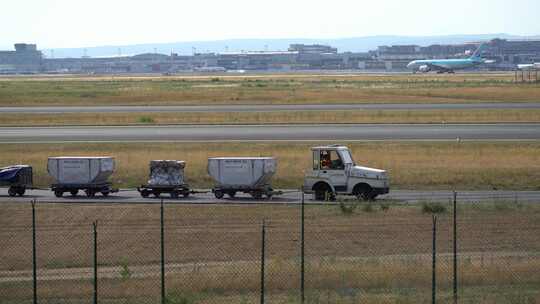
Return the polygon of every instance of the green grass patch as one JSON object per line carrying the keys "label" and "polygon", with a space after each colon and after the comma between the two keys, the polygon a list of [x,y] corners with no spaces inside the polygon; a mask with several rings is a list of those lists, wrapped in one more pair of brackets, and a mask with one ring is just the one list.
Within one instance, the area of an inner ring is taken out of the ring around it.
{"label": "green grass patch", "polygon": [[155,122],[154,118],[153,118],[149,116],[142,116],[138,118],[138,122],[140,123],[149,124],[154,124]]}

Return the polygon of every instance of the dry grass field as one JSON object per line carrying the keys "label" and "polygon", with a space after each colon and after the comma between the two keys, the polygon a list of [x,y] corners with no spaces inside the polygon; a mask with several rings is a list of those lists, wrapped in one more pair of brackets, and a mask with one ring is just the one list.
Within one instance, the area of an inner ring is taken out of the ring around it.
{"label": "dry grass field", "polygon": [[[498,142],[494,143],[472,142],[451,143],[445,142],[432,143],[422,142],[368,142],[366,143],[347,143],[352,150],[357,163],[367,166],[388,169],[393,189],[501,189],[517,190],[521,189],[540,190],[540,143]],[[311,164],[310,146],[325,143],[275,143],[128,143],[116,144],[112,143],[42,144],[30,144],[0,145],[0,166],[19,163],[32,165],[34,169],[35,184],[39,186],[48,186],[51,182],[46,173],[47,156],[95,156],[100,155],[115,156],[117,163],[117,170],[113,177],[114,184],[123,187],[133,187],[146,182],[148,174],[148,162],[154,159],[175,159],[187,161],[186,173],[189,184],[197,188],[207,188],[213,185],[207,173],[207,158],[221,156],[274,156],[278,158],[278,171],[272,182],[276,188],[299,188],[303,181],[303,173]]]}
{"label": "dry grass field", "polygon": [[[167,263],[167,292],[172,303],[256,303],[258,298],[262,219],[268,222],[266,250],[266,283],[269,303],[298,303],[299,273],[299,206],[179,205],[165,205],[165,248]],[[421,206],[390,205],[385,212],[376,205],[372,211],[359,207],[353,214],[343,214],[337,205],[308,206],[306,210],[306,285],[309,303],[426,303],[430,300],[431,268],[431,215],[422,213]],[[159,204],[136,205],[44,204],[37,207],[39,284],[39,292],[42,300],[70,299],[70,303],[91,299],[92,222],[98,219],[99,231],[100,296],[109,303],[136,303],[155,302],[159,297]],[[466,303],[534,303],[540,299],[540,235],[539,231],[540,209],[537,204],[460,204],[458,217],[460,298]],[[28,277],[31,269],[30,251],[31,235],[29,228],[31,213],[29,204],[2,203],[0,214],[5,228],[0,233],[3,249],[0,253],[0,294],[10,303],[20,303],[29,297],[30,284],[5,280],[14,276]],[[444,303],[450,298],[452,265],[449,255],[452,249],[450,213],[439,214],[437,247],[439,253],[437,270],[439,299]]]}
{"label": "dry grass field", "polygon": [[538,102],[540,98],[540,84],[517,84],[513,82],[513,74],[500,74],[416,75],[274,75],[243,76],[127,77],[122,76],[84,77],[30,77],[0,78],[0,106],[65,105],[137,105],[232,104],[263,103],[267,104],[302,103],[344,103],[403,102],[448,102],[523,101]]}
{"label": "dry grass field", "polygon": [[298,123],[487,123],[540,122],[540,110],[536,109],[518,110],[485,110],[480,110],[364,110],[342,111],[300,111],[278,112],[230,113],[125,113],[101,113],[61,114],[0,114],[0,126],[49,126],[72,125],[130,125],[135,124],[139,125],[156,124],[239,124]]}

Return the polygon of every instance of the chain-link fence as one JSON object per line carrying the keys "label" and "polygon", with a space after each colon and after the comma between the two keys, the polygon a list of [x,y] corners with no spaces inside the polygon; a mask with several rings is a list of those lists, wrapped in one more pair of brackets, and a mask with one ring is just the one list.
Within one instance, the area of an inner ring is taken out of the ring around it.
{"label": "chain-link fence", "polygon": [[94,204],[2,203],[0,210],[0,303],[309,303],[511,303],[540,303],[540,204],[513,201],[475,202],[457,202],[455,212],[453,201],[443,203],[392,204],[384,201],[365,203],[342,201],[323,204],[280,204],[264,203],[252,205],[228,203],[213,205],[182,204],[177,201],[149,204]]}

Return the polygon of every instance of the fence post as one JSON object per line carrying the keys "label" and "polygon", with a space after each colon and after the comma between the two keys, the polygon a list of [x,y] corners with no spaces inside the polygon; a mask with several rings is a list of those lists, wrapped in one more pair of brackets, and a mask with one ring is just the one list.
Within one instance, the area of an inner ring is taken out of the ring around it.
{"label": "fence post", "polygon": [[166,300],[165,291],[165,255],[164,234],[164,203],[163,199],[161,199],[160,210],[160,237],[161,251],[160,249],[161,255],[161,304],[165,304]]}
{"label": "fence post", "polygon": [[457,304],[458,300],[457,287],[458,274],[457,273],[457,193],[455,190],[453,193],[453,298],[454,304]]}
{"label": "fence post", "polygon": [[94,257],[93,269],[94,271],[94,279],[93,283],[94,287],[93,296],[93,303],[96,304],[98,303],[98,260],[97,253],[98,255],[97,242],[98,235],[97,232],[97,219],[93,224],[94,245],[93,247]]}
{"label": "fence post", "polygon": [[303,304],[305,301],[305,209],[305,199],[304,192],[302,189],[301,215],[301,303]]}
{"label": "fence post", "polygon": [[436,304],[436,236],[437,222],[437,218],[435,214],[433,217],[433,226],[432,247],[432,304]]}
{"label": "fence post", "polygon": [[36,220],[35,209],[36,201],[34,198],[31,203],[32,209],[32,265],[33,285],[33,304],[37,304],[37,263],[36,242]]}
{"label": "fence post", "polygon": [[261,271],[260,276],[261,274],[260,293],[260,304],[264,304],[265,292],[265,234],[266,224],[264,219],[263,218],[262,229],[262,234],[261,255]]}

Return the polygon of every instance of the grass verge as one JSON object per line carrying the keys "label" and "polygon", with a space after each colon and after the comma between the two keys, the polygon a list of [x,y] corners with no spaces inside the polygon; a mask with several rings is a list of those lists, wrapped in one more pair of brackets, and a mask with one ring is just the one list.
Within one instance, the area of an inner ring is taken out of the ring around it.
{"label": "grass verge", "polygon": [[540,98],[540,84],[517,84],[513,82],[513,74],[469,74],[447,76],[421,75],[388,75],[384,76],[368,75],[351,76],[347,75],[279,75],[223,77],[118,77],[0,78],[0,106],[64,105],[68,106],[107,105],[135,105],[230,104],[263,103],[267,104],[286,103],[345,103],[400,102],[421,102],[426,103],[451,102],[520,101],[538,102]]}
{"label": "grass verge", "polygon": [[[267,298],[279,303],[298,303],[300,269],[299,258],[300,206],[264,206],[219,205],[207,206],[167,204],[165,209],[165,244],[168,297],[180,303],[251,303],[257,298],[260,271],[260,225],[263,218],[267,220],[266,267]],[[306,206],[306,281],[307,295],[311,302],[349,303],[360,301],[370,303],[421,303],[430,297],[431,275],[431,215],[422,213],[422,205],[394,206],[385,212],[361,212],[344,216],[337,205]],[[98,220],[99,241],[100,297],[114,303],[120,302],[139,303],[159,296],[160,206],[155,204],[138,205],[134,204],[38,204],[36,211],[38,234],[39,295],[42,300],[70,299],[70,303],[92,297],[91,275],[93,234],[91,222]],[[540,208],[537,203],[525,204],[520,208],[468,208],[472,203],[463,203],[458,217],[460,298],[466,303],[492,303],[502,300],[512,303],[535,303],[540,294],[540,237],[538,224]],[[28,226],[31,215],[30,204],[2,203],[0,218],[4,219],[0,240],[4,248],[0,253],[0,285],[4,302],[15,303],[31,297],[31,283],[6,278],[31,278],[31,231]],[[450,299],[452,271],[452,214],[440,214],[438,222],[438,292],[441,302]]]}
{"label": "grass verge", "polygon": [[138,113],[105,113],[49,114],[0,114],[0,126],[64,125],[115,125],[138,124],[252,124],[279,123],[491,123],[540,122],[540,110],[535,109],[527,110],[396,110],[365,110],[343,111],[300,111],[278,112],[226,113],[148,113],[142,116]]}

